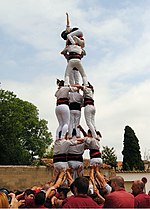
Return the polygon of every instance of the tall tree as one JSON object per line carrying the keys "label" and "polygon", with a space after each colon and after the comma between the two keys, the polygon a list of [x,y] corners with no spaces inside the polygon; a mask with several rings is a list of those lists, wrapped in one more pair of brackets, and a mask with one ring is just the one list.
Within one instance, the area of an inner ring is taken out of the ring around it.
{"label": "tall tree", "polygon": [[33,160],[34,156],[42,157],[45,152],[47,148],[52,142],[52,138],[51,134],[48,130],[47,121],[43,119],[39,119],[39,114],[37,108],[31,103],[22,100],[16,97],[16,96],[13,92],[7,91],[0,89],[0,145],[1,149],[0,154],[0,164],[12,164],[16,165],[21,164],[31,164]]}
{"label": "tall tree", "polygon": [[112,167],[116,168],[117,166],[117,157],[115,153],[114,147],[110,148],[107,146],[103,146],[102,155],[103,163],[110,165]]}
{"label": "tall tree", "polygon": [[140,148],[139,143],[139,141],[131,127],[127,126],[125,127],[124,140],[124,147],[122,152],[123,156],[123,169],[124,171],[133,170],[144,170],[144,164],[141,158]]}

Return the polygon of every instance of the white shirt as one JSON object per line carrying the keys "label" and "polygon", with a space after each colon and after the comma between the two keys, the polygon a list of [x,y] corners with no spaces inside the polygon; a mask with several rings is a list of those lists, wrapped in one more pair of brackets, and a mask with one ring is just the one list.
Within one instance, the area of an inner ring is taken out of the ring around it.
{"label": "white shirt", "polygon": [[73,87],[64,86],[60,87],[57,91],[56,90],[55,97],[57,97],[57,99],[64,98],[68,98],[69,100],[69,91],[73,91],[77,90],[77,87]]}
{"label": "white shirt", "polygon": [[85,87],[84,85],[83,92],[84,93],[83,96],[85,98],[93,99],[94,97],[94,95],[91,89],[92,88]]}
{"label": "white shirt", "polygon": [[66,153],[64,154],[67,154],[70,146],[72,145],[76,145],[77,144],[77,140],[75,139],[68,140],[64,139],[57,139],[56,141],[55,139],[54,146],[54,155],[62,154]]}
{"label": "white shirt", "polygon": [[93,149],[100,150],[100,141],[99,141],[96,139],[92,137],[85,137],[84,140],[85,140],[85,144],[87,145],[89,149]]}
{"label": "white shirt", "polygon": [[75,45],[70,45],[67,47],[67,51],[70,52],[74,52],[78,54],[81,54],[82,53],[82,49],[81,46]]}
{"label": "white shirt", "polygon": [[70,92],[69,95],[69,102],[71,103],[76,102],[82,104],[83,102],[83,96],[78,92]]}

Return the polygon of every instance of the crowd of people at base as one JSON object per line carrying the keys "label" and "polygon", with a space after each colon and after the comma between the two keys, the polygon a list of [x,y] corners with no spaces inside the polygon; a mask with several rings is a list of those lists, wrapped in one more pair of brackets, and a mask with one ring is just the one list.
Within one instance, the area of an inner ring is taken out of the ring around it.
{"label": "crowd of people at base", "polygon": [[120,176],[115,176],[109,179],[105,178],[107,177],[101,173],[99,167],[91,166],[89,176],[83,176],[80,172],[80,168],[78,171],[79,177],[73,180],[70,169],[66,170],[65,173],[62,169],[56,181],[51,181],[46,183],[40,187],[34,186],[23,191],[9,191],[5,188],[0,188],[0,208],[150,208],[150,191],[147,195],[144,191],[145,186],[145,182],[141,180],[135,180],[132,184],[131,189],[131,193],[127,192],[124,185],[124,179]]}

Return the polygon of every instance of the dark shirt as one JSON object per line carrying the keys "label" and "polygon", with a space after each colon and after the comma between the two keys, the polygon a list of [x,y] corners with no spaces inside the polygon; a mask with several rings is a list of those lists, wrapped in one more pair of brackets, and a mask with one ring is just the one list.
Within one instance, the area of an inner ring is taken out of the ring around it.
{"label": "dark shirt", "polygon": [[107,195],[104,205],[104,208],[134,208],[134,196],[131,194],[125,191],[125,189],[122,189],[115,191]]}

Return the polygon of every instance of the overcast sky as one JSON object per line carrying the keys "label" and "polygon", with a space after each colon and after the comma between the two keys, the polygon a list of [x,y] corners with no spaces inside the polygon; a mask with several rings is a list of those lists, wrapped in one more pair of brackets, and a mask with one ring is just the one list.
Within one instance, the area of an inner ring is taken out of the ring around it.
{"label": "overcast sky", "polygon": [[[66,23],[66,17],[65,13],[68,12],[71,20],[71,26],[77,26],[83,31],[86,45],[85,48],[87,55],[82,59],[82,63],[90,82],[95,88],[96,124],[97,128],[102,134],[101,146],[105,146],[114,147],[119,161],[122,157],[124,133],[124,129],[126,125],[130,126],[134,131],[139,141],[142,156],[144,159],[144,152],[150,153],[150,83],[150,0],[95,0],[32,0],[0,0],[0,64],[1,88],[14,92],[19,98],[32,103],[39,109],[40,118],[48,121],[48,126],[55,140],[55,134],[58,124],[55,114],[55,99],[54,95],[57,88],[56,83],[56,78],[63,79],[67,62],[59,52],[64,48],[65,44],[64,40],[60,37],[60,33],[65,29]],[[83,114],[81,124],[87,130]]]}

